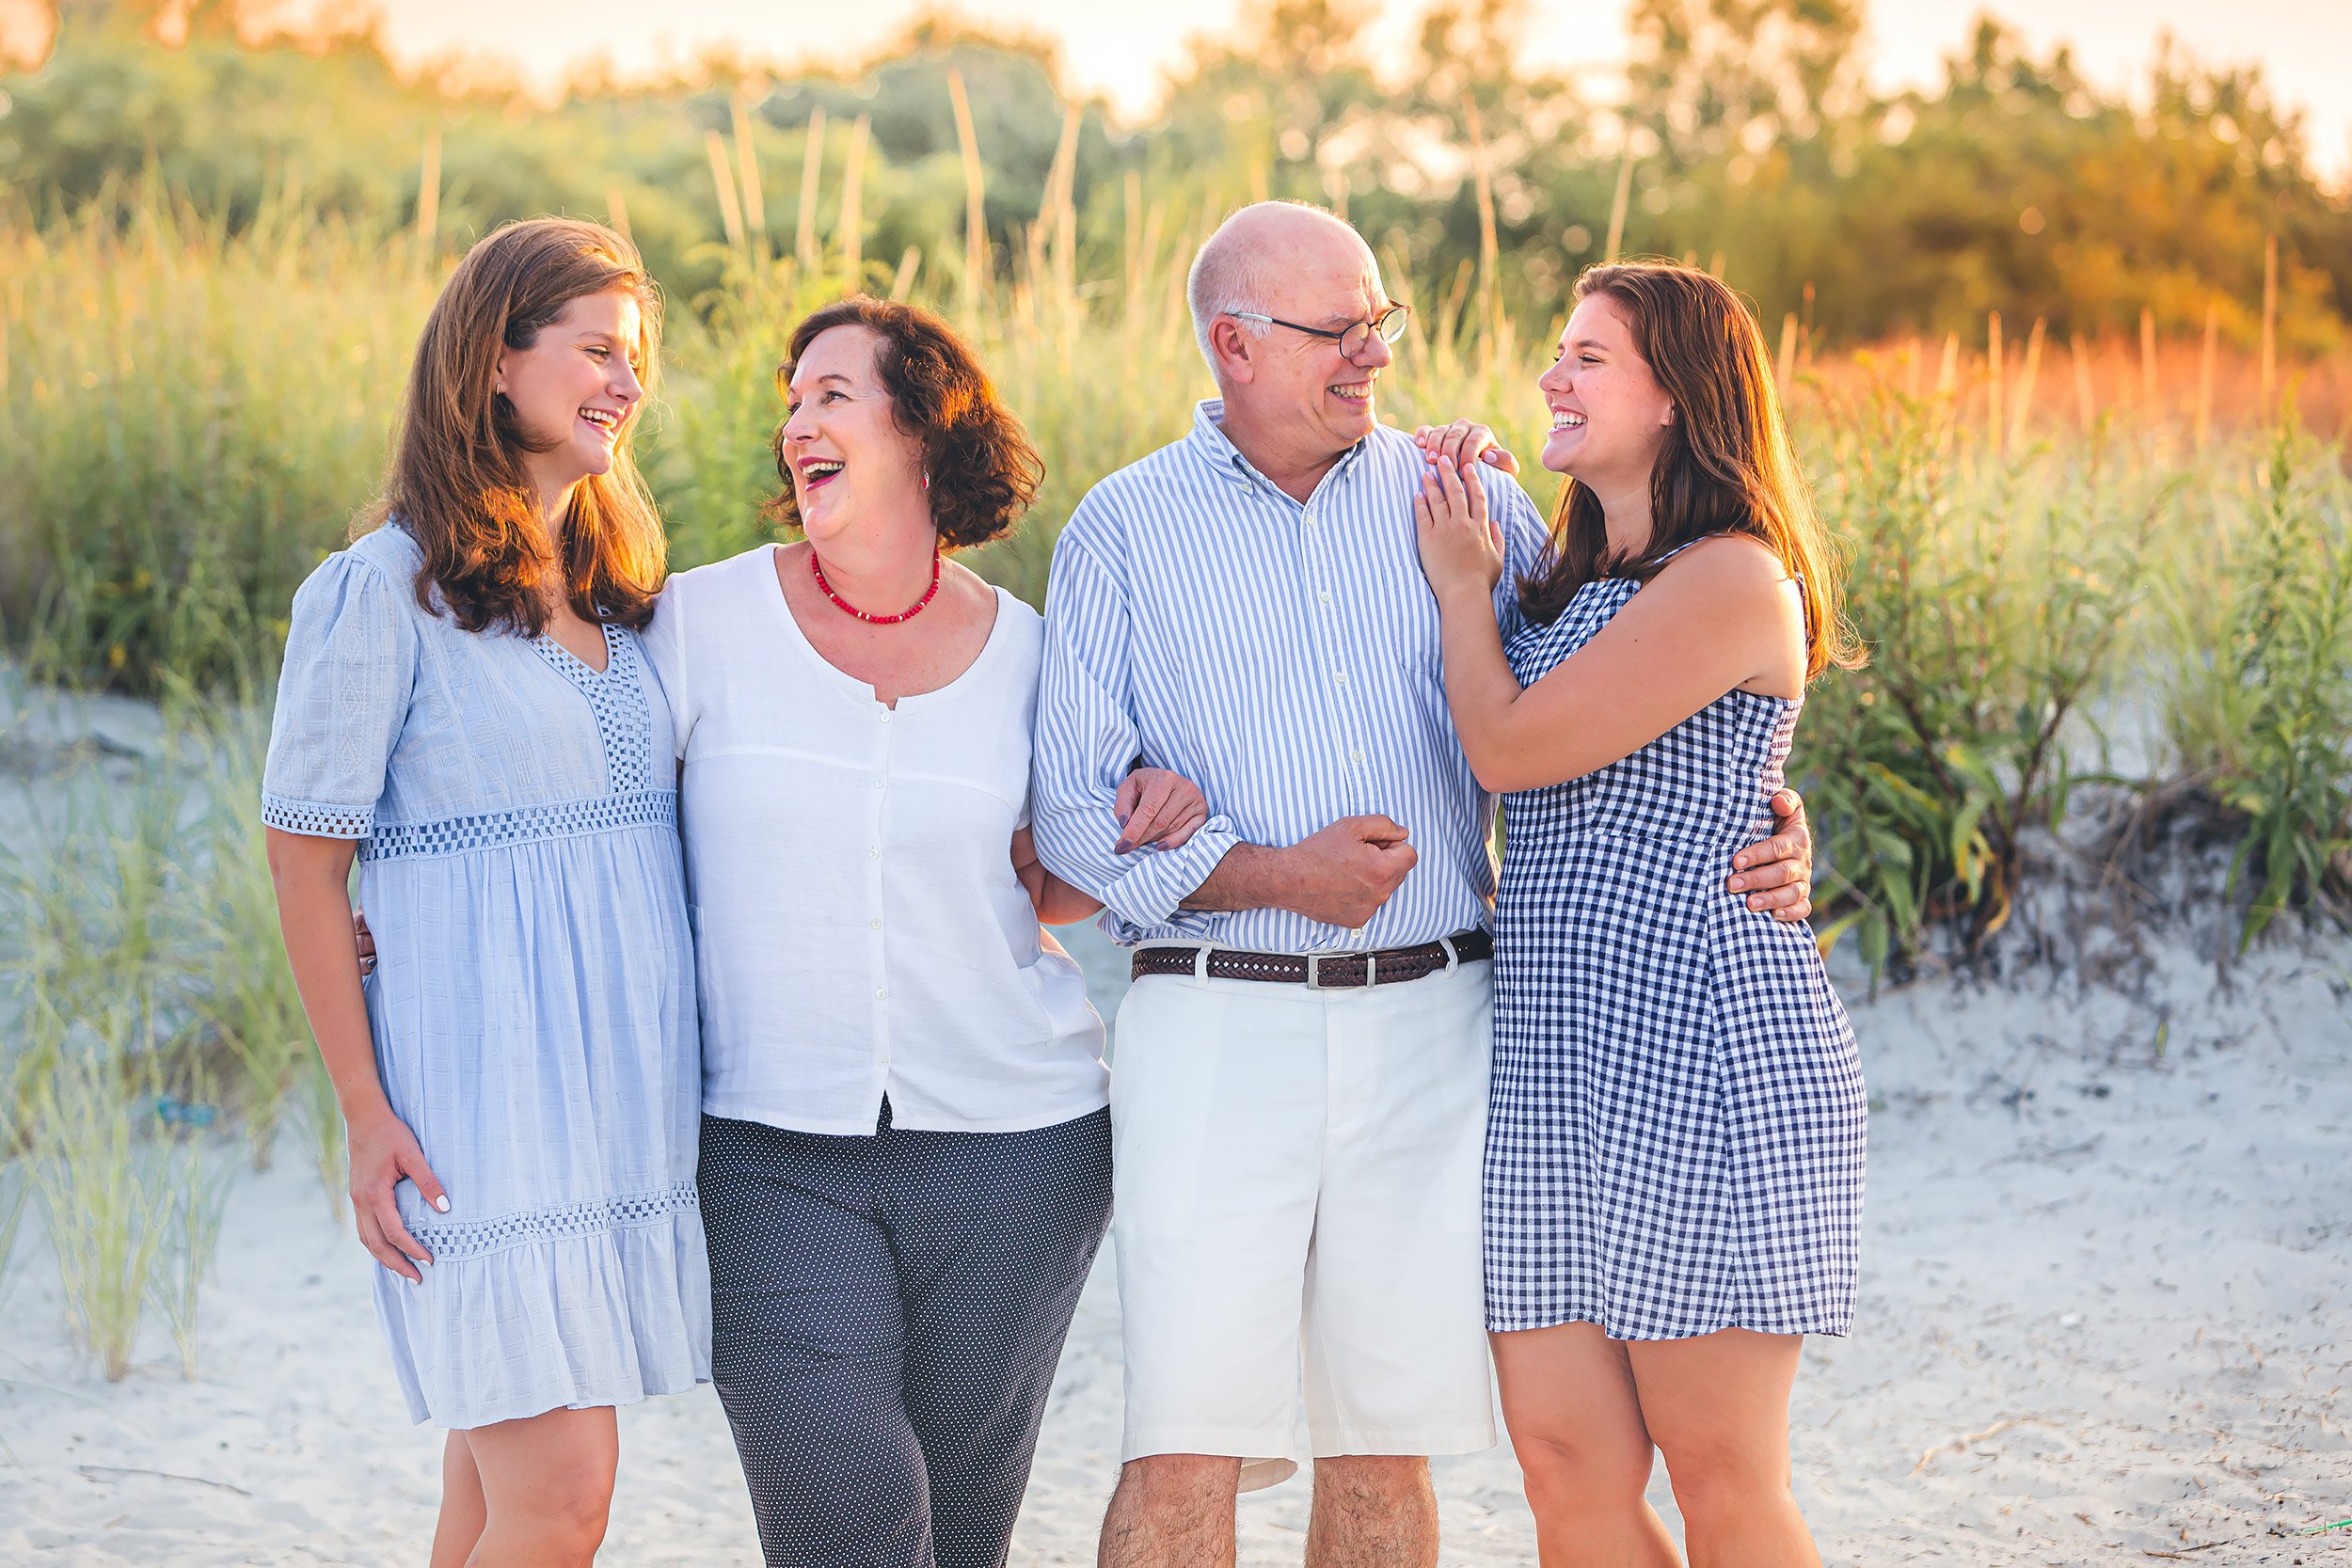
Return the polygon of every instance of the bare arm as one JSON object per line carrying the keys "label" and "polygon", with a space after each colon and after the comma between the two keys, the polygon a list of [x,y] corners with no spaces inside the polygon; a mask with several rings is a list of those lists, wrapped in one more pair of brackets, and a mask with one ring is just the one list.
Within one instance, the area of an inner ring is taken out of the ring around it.
{"label": "bare arm", "polygon": [[449,1201],[410,1131],[394,1113],[381,1085],[360,983],[359,954],[347,891],[354,841],[291,833],[273,828],[265,831],[267,853],[289,963],[348,1130],[354,1221],[363,1244],[387,1268],[415,1282],[421,1279],[417,1265],[432,1259],[402,1224],[392,1195],[399,1180],[409,1179],[435,1208],[446,1211]]}
{"label": "bare arm", "polygon": [[[1758,546],[1739,539],[1701,544],[1643,589],[1594,640],[1530,688],[1521,689],[1504,654],[1491,593],[1502,568],[1501,540],[1486,516],[1479,481],[1440,463],[1428,477],[1416,507],[1423,562],[1439,604],[1448,704],[1472,770],[1489,789],[1532,789],[1582,775],[1629,754],[1734,689],[1802,689],[1802,618],[1776,562]],[[1800,798],[1785,789],[1771,797],[1771,810],[1786,820],[1774,835],[1738,852],[1727,886],[1754,909],[1790,922],[1809,916],[1812,842]]]}
{"label": "bare arm", "polygon": [[1041,924],[1050,926],[1074,924],[1090,918],[1101,911],[1103,903],[1053,874],[1043,864],[1035,850],[1031,830],[1025,826],[1017,830],[1012,839],[1011,851],[1015,873],[1026,891]]}
{"label": "bare arm", "polygon": [[1357,929],[1367,923],[1418,862],[1406,829],[1384,816],[1343,817],[1294,845],[1278,847],[1241,843],[1231,847],[1200,885],[1184,900],[1184,908],[1206,911],[1237,911],[1263,908],[1282,908],[1322,922]]}

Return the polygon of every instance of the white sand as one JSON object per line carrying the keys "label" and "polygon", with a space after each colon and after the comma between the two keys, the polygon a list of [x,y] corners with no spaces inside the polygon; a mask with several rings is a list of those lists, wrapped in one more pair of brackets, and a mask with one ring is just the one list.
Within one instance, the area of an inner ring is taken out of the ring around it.
{"label": "white sand", "polygon": [[[2164,949],[2145,1001],[1925,983],[1854,1008],[1875,1103],[1864,1287],[1856,1335],[1810,1346],[1795,1406],[1797,1490],[1830,1560],[1969,1564],[2133,1561],[2220,1541],[2185,1560],[2201,1563],[2352,1561],[2352,1530],[2309,1539],[2273,1534],[2352,1514],[2352,1444],[2343,1416],[2352,1291],[2344,1260],[2352,1212],[2352,943],[2267,948],[2219,990],[2208,960]],[[199,1382],[183,1383],[159,1332],[130,1379],[108,1386],[69,1352],[42,1238],[22,1240],[0,1337],[0,1562],[199,1564],[421,1561],[436,1502],[438,1433],[405,1425],[364,1289],[368,1263],[290,1149],[276,1170],[241,1180],[230,1212]],[[746,1504],[717,1402],[706,1390],[625,1411],[623,1471],[607,1562],[755,1563]],[[1119,1416],[1118,1304],[1106,1265],[1091,1281],[1065,1357],[1013,1557],[1018,1563],[1085,1563],[1114,1470]],[[1507,1449],[1438,1465],[1448,1563],[1531,1562],[1533,1530]],[[1306,1523],[1304,1480],[1242,1501],[1245,1562],[1296,1561]]]}
{"label": "white sand", "polygon": [[[1794,1409],[1797,1492],[1831,1562],[1983,1564],[2352,1562],[2352,1529],[2308,1539],[2280,1532],[2352,1516],[2352,1443],[2341,1397],[2351,1381],[2352,942],[2337,938],[2271,942],[2222,981],[2185,939],[2155,942],[2118,986],[2079,992],[2039,970],[2000,990],[1934,979],[1853,1006],[1874,1110],[1861,1312],[1853,1338],[1810,1345]],[[406,1426],[367,1297],[367,1260],[291,1146],[276,1169],[239,1181],[209,1299],[200,1378],[185,1383],[158,1325],[128,1380],[109,1386],[69,1350],[46,1242],[29,1223],[0,1294],[0,1565],[421,1563],[437,1496],[438,1433]],[[622,1477],[605,1562],[755,1564],[747,1503],[718,1403],[707,1390],[624,1411]],[[1118,1303],[1106,1249],[1073,1328],[1013,1555],[1016,1563],[1087,1563],[1114,1470],[1119,1426]],[[1437,1465],[1447,1563],[1533,1562],[1533,1529],[1507,1449]],[[1241,1501],[1244,1563],[1297,1562],[1309,1497],[1305,1478]],[[1121,983],[1105,944],[1080,933],[1100,1005],[1113,1005]]]}

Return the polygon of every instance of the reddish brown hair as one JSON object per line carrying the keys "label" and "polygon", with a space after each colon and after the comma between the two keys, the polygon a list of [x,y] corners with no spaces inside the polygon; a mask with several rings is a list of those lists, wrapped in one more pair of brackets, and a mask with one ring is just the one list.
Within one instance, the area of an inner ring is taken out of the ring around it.
{"label": "reddish brown hair", "polygon": [[1832,664],[1851,668],[1862,663],[1861,646],[1842,616],[1839,563],[1816,514],[1790,440],[1763,336],[1738,295],[1717,278],[1694,268],[1665,262],[1625,262],[1590,266],[1575,285],[1575,299],[1604,295],[1625,319],[1639,353],[1677,410],[1651,474],[1651,539],[1639,559],[1625,559],[1611,551],[1601,504],[1589,489],[1568,481],[1553,512],[1550,547],[1518,587],[1520,606],[1531,621],[1552,621],[1583,585],[1605,576],[1648,580],[1671,550],[1721,531],[1746,534],[1767,545],[1800,585],[1805,614],[1808,679]]}
{"label": "reddish brown hair", "polygon": [[[841,325],[861,325],[880,336],[875,367],[891,403],[895,428],[920,442],[932,519],[945,547],[977,546],[1009,531],[1032,502],[1043,475],[1043,464],[1017,418],[1001,402],[974,353],[941,317],[919,308],[857,293],[812,313],[794,328],[776,377],[780,390],[787,385],[795,367],[819,334]],[[771,443],[782,489],[765,507],[766,515],[786,528],[801,525],[782,423]]]}
{"label": "reddish brown hair", "polygon": [[609,472],[580,481],[557,540],[547,540],[537,491],[524,465],[532,446],[510,403],[494,388],[501,352],[528,349],[572,300],[617,291],[633,296],[641,311],[635,371],[651,399],[660,328],[660,295],[632,245],[611,229],[578,219],[538,218],[505,224],[466,254],[437,300],[418,343],[388,483],[354,532],[393,517],[417,541],[425,558],[415,587],[421,604],[437,614],[436,595],[469,632],[504,626],[537,635],[549,618],[543,587],[557,573],[572,608],[585,618],[641,627],[649,621],[664,572],[665,544],[657,511],[629,453],[637,418],[623,427]]}

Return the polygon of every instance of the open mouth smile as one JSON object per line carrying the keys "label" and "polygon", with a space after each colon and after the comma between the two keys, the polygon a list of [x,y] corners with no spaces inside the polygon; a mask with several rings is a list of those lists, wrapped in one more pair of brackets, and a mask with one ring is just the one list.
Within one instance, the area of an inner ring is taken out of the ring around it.
{"label": "open mouth smile", "polygon": [[592,407],[582,407],[580,411],[580,419],[604,434],[608,438],[616,435],[622,421],[622,416],[611,410]]}
{"label": "open mouth smile", "polygon": [[1550,428],[1555,432],[1565,429],[1582,429],[1586,422],[1586,417],[1582,414],[1566,410],[1554,410]]}
{"label": "open mouth smile", "polygon": [[845,466],[841,460],[812,458],[802,460],[800,470],[803,491],[813,491],[837,475]]}

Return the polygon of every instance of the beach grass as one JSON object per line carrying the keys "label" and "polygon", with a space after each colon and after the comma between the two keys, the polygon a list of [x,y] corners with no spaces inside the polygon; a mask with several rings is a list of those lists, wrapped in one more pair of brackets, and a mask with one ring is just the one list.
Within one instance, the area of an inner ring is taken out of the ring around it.
{"label": "beach grass", "polygon": [[[283,959],[255,801],[289,597],[374,492],[416,330],[449,263],[387,226],[319,217],[293,198],[234,231],[150,187],[57,222],[0,210],[0,413],[10,482],[0,485],[0,630],[13,657],[49,681],[161,698],[167,721],[163,755],[40,797],[26,841],[0,845],[0,1011],[18,1020],[0,1054],[0,1255],[30,1192],[47,1221],[78,1342],[120,1376],[143,1309],[162,1312],[191,1376],[199,1361],[199,1303],[228,1178],[216,1132],[158,1121],[159,1101],[232,1122],[252,1164],[297,1148],[335,1215],[344,1210],[343,1132]],[[1851,939],[1873,974],[1982,953],[2090,788],[2130,803],[2127,836],[2144,847],[2181,833],[2229,847],[2228,903],[2241,941],[2254,942],[2285,914],[2340,920],[2352,909],[2352,493],[2342,432],[2312,431],[2280,375],[2148,341],[2072,344],[2071,376],[2042,372],[2042,331],[1829,354],[1790,320],[1778,332],[1778,371],[1870,663],[1816,685],[1790,765],[1821,844],[1818,927],[1825,946]],[[646,418],[643,455],[681,568],[733,554],[772,536],[758,509],[777,483],[768,445],[782,410],[772,378],[792,324],[849,278],[933,306],[965,328],[1046,460],[1039,503],[1017,533],[967,558],[984,576],[1041,605],[1055,533],[1091,482],[1182,433],[1208,386],[1183,300],[1184,271],[1207,211],[1157,207],[1131,182],[1117,221],[1073,213],[1059,190],[1009,254],[952,233],[897,259],[853,256],[842,234],[815,231],[780,257],[741,237],[695,261],[718,285],[670,304],[665,396]],[[1543,407],[1533,388],[1554,324],[1509,321],[1475,270],[1415,277],[1405,243],[1376,239],[1391,290],[1418,306],[1382,395],[1394,423],[1483,418],[1525,459],[1541,448]],[[2216,383],[2248,387],[2235,420],[2216,417]],[[1110,250],[1080,249],[1080,233],[1123,236]],[[1548,506],[1553,484],[1531,465],[1529,489]]]}

